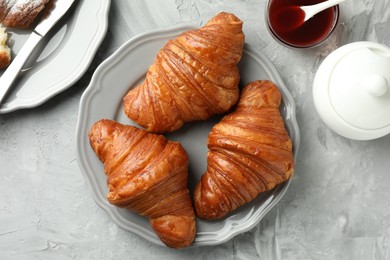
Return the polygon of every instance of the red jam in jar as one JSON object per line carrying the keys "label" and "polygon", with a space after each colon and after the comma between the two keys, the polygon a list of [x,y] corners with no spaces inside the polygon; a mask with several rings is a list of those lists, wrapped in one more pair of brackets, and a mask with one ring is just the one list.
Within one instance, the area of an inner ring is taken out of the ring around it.
{"label": "red jam in jar", "polygon": [[323,0],[269,0],[267,14],[268,12],[268,23],[271,33],[281,42],[292,47],[303,48],[315,46],[327,39],[335,27],[338,19],[338,6],[329,8],[319,13],[299,26],[295,26],[295,24],[299,24],[304,18],[304,13],[299,11],[298,8],[290,8],[293,6],[299,6],[312,5],[325,1]]}

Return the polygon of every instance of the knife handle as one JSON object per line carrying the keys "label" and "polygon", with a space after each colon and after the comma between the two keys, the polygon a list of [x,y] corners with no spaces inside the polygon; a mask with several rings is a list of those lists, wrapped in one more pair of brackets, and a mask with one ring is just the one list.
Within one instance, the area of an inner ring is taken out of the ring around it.
{"label": "knife handle", "polygon": [[33,32],[29,37],[17,55],[3,74],[0,79],[0,106],[9,90],[12,86],[14,81],[23,67],[27,60],[31,55],[31,54],[42,38],[39,34]]}

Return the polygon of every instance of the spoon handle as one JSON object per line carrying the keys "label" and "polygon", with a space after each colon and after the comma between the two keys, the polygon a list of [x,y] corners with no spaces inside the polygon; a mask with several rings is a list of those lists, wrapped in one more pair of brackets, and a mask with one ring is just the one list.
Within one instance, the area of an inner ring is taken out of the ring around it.
{"label": "spoon handle", "polygon": [[306,21],[311,18],[316,14],[322,11],[338,4],[347,0],[328,0],[314,5],[308,6],[302,6],[301,9],[303,9],[305,13],[305,17],[304,21]]}

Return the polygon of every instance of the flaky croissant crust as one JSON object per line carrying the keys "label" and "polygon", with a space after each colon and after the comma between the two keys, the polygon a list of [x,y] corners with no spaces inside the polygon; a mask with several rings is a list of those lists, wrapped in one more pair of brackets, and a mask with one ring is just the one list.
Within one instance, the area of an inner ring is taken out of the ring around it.
{"label": "flaky croissant crust", "polygon": [[15,0],[11,1],[7,0],[0,0],[0,23],[7,27],[14,28],[27,29],[34,21],[38,15],[42,12],[45,7],[49,2],[49,0],[41,0],[27,1]]}
{"label": "flaky croissant crust", "polygon": [[261,193],[272,189],[292,176],[294,169],[294,161],[291,140],[285,128],[283,119],[280,114],[279,109],[281,101],[281,95],[276,85],[269,81],[255,81],[244,87],[238,105],[234,112],[225,116],[211,131],[208,138],[208,143],[207,170],[196,187],[194,195],[195,208],[198,216],[202,218],[211,219],[221,218],[238,207],[253,200]]}
{"label": "flaky croissant crust", "polygon": [[107,184],[109,188],[107,198],[110,203],[119,207],[127,208],[141,215],[148,217],[153,228],[161,240],[170,247],[179,248],[189,246],[193,241],[196,233],[195,220],[195,215],[187,186],[188,178],[188,157],[185,151],[179,143],[170,141],[161,135],[151,134],[135,127],[123,125],[111,120],[102,119],[93,125],[89,133],[90,144],[99,158],[104,164],[104,171],[107,176]]}
{"label": "flaky croissant crust", "polygon": [[143,83],[130,91],[124,98],[124,109],[127,116],[148,131],[159,133],[170,132],[180,128],[185,122],[208,119],[211,115],[227,112],[237,101],[239,94],[238,85],[240,76],[237,64],[241,57],[245,38],[242,29],[242,21],[232,14],[223,12],[212,18],[204,27],[194,30],[186,31],[176,38],[169,40],[166,44],[158,53],[153,65],[150,66]]}

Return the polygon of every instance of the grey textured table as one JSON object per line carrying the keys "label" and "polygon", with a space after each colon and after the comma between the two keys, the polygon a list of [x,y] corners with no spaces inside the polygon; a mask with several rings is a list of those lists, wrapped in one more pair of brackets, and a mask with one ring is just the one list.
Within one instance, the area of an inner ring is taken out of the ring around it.
{"label": "grey textured table", "polygon": [[[349,0],[341,5],[341,17],[336,31],[327,44],[320,48],[304,52],[288,49],[276,43],[266,30],[264,19],[265,0],[236,1],[208,0],[112,0],[108,33],[87,73],[72,87],[37,108],[0,115],[0,259],[345,259],[390,259],[390,135],[373,141],[352,141],[337,135],[324,125],[315,111],[312,98],[312,81],[317,68],[326,55],[338,47],[354,41],[368,40],[390,45],[390,0]],[[114,224],[110,218],[93,200],[77,164],[75,148],[75,132],[80,98],[97,66],[123,43],[135,35],[160,27],[164,27],[184,21],[195,20],[202,24],[215,13],[222,10],[234,13],[244,21],[244,30],[247,42],[267,55],[277,68],[296,102],[298,122],[301,130],[301,144],[294,177],[292,184],[282,200],[261,222],[257,227],[219,246],[174,250],[156,246]]]}

